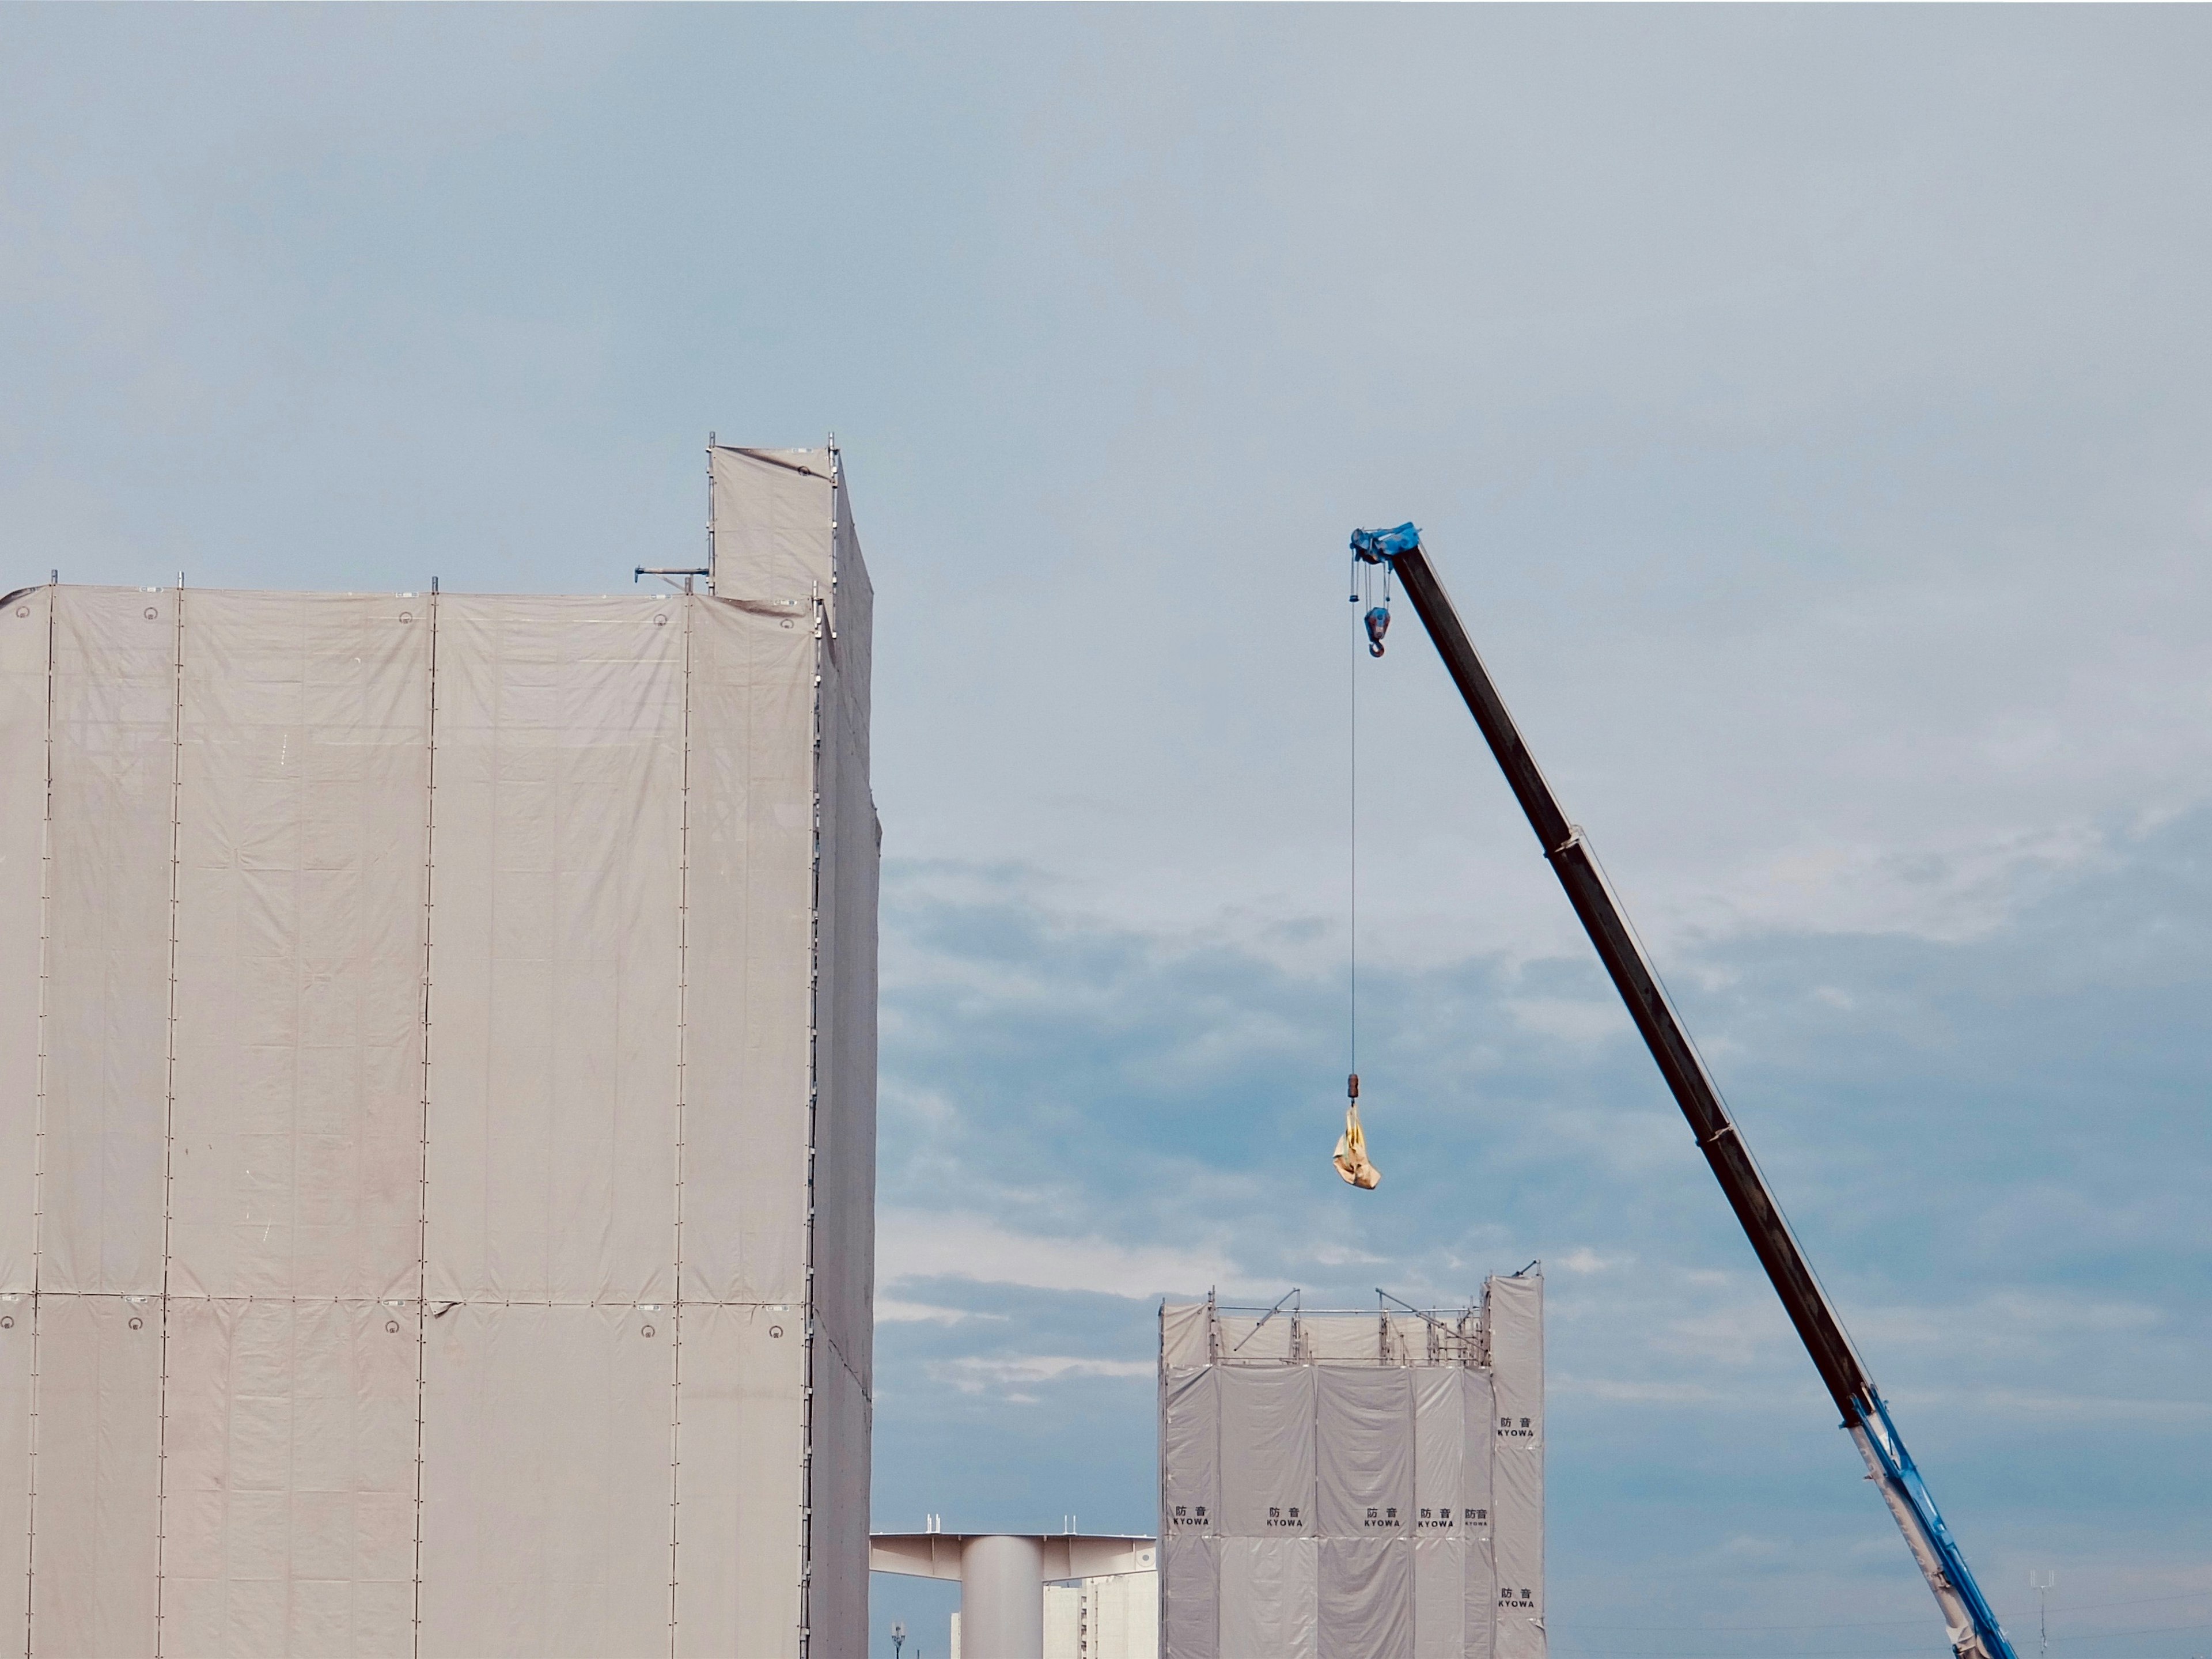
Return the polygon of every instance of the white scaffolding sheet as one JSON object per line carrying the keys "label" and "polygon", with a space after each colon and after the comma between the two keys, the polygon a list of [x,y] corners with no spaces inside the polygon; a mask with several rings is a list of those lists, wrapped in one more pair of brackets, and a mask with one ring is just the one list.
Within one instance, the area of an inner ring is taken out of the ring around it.
{"label": "white scaffolding sheet", "polygon": [[858,545],[822,482],[813,541],[827,580],[775,604],[708,594],[584,599],[37,588],[0,605],[0,1355],[1,1568],[27,1572],[27,1654],[434,1656],[856,1653],[865,1634],[871,1365],[878,828],[867,785],[868,603]]}

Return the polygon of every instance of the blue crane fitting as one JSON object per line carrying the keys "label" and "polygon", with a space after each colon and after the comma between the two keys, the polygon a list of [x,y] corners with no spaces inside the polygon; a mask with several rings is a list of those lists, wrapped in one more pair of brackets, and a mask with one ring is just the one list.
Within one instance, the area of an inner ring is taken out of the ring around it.
{"label": "blue crane fitting", "polygon": [[1392,529],[1374,531],[1353,531],[1350,543],[1351,551],[1358,559],[1370,563],[1386,564],[1399,555],[1416,550],[1419,545],[1419,533],[1415,525],[1409,521]]}

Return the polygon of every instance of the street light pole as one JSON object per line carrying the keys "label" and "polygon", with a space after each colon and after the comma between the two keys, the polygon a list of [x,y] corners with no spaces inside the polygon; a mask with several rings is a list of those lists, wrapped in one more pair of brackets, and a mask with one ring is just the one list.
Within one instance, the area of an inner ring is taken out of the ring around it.
{"label": "street light pole", "polygon": [[906,1627],[902,1621],[893,1623],[890,1633],[894,1644],[895,1659],[902,1654],[902,1645],[907,1634]]}
{"label": "street light pole", "polygon": [[2045,1570],[2040,1572],[2032,1571],[2028,1576],[2030,1586],[2039,1591],[2039,1652],[2043,1659],[2047,1659],[2049,1642],[2047,1623],[2047,1591],[2055,1585],[2055,1571]]}

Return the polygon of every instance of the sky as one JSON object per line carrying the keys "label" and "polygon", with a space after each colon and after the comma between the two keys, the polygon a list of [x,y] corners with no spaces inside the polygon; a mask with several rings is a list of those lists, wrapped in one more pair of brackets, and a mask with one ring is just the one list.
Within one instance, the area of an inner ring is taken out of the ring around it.
{"label": "sky", "polygon": [[[2212,1146],[2205,1111],[2212,988],[2212,21],[2203,8],[1560,7],[0,9],[0,514],[9,586],[41,580],[329,588],[607,592],[703,549],[704,441],[842,446],[878,598],[874,763],[885,839],[876,1524],[1150,1530],[1155,1310],[1163,1293],[1370,1306],[1376,1289],[1447,1303],[1540,1257],[1551,1290],[1550,1629],[1559,1659],[1879,1658],[1942,1650],[1925,1590],[1410,611],[1370,662],[1344,597],[1346,533],[1413,519],[1571,814],[1598,848],[2001,1615],[2034,1640],[2030,1571],[2052,1571],[2051,1650],[2140,1659],[2212,1651]],[[1374,1194],[1334,1176],[1355,939]],[[877,1637],[905,1618],[910,1659],[942,1654],[943,1588],[878,1577]]]}

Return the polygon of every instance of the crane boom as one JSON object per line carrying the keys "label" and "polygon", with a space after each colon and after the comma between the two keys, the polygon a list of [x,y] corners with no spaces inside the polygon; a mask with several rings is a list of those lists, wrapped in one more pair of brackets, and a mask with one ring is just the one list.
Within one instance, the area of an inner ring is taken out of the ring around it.
{"label": "crane boom", "polygon": [[[1533,757],[1426,557],[1416,527],[1409,523],[1388,531],[1354,532],[1351,549],[1357,559],[1392,571],[1418,614],[1527,817],[1544,852],[1717,1178],[1937,1601],[1956,1659],[2015,1659],[1891,1419],[1889,1412],[1799,1246],[1578,829],[1569,822]],[[1379,656],[1382,629],[1370,617],[1368,636]]]}

